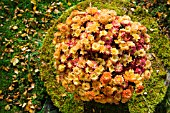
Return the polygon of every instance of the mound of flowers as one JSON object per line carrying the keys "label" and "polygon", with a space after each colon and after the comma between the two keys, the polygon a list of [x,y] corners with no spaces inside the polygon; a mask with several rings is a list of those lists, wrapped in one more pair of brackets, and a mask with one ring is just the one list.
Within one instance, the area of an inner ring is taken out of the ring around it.
{"label": "mound of flowers", "polygon": [[111,103],[119,104],[119,102],[125,103],[130,100],[134,92],[138,94],[142,93],[144,88],[143,81],[149,79],[152,72],[151,63],[147,56],[146,52],[150,47],[150,36],[146,33],[147,31],[146,27],[142,25],[138,22],[133,22],[129,16],[117,16],[115,11],[106,9],[99,10],[95,7],[88,7],[85,12],[74,10],[66,20],[65,23],[59,23],[57,26],[58,31],[54,35],[53,44],[55,44],[55,50],[54,57],[56,61],[54,65],[57,71],[57,81],[61,83],[64,88],[69,92],[73,93],[76,100],[89,101],[93,100],[100,103]]}

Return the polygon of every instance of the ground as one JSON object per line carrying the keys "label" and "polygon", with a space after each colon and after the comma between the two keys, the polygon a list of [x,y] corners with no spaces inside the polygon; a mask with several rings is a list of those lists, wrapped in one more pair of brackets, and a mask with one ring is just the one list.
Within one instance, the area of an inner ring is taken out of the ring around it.
{"label": "ground", "polygon": [[[1,27],[0,32],[1,36],[0,37],[0,84],[0,112],[7,112],[11,113],[18,112],[43,112],[51,108],[47,104],[50,97],[47,94],[46,89],[44,86],[44,82],[42,82],[39,76],[39,66],[43,64],[40,60],[40,48],[42,47],[43,41],[48,29],[53,25],[55,19],[58,19],[61,14],[67,9],[81,1],[75,0],[51,0],[49,3],[49,0],[11,0],[7,1],[5,0],[1,0],[0,5],[1,12],[0,19],[1,17],[0,23]],[[159,25],[158,27],[162,34],[163,34],[167,37],[162,39],[159,43],[155,43],[154,47],[152,51],[158,50],[157,56],[161,59],[165,67],[170,67],[169,56],[168,55],[169,46],[166,44],[169,43],[169,33],[170,29],[168,25],[170,24],[170,13],[168,8],[170,3],[166,0],[162,1],[156,1],[158,0],[150,1],[144,0],[138,1],[132,0],[130,10],[142,8],[150,13],[156,20]],[[168,107],[170,103],[167,95],[162,103],[156,108],[156,112],[164,112],[168,111]]]}

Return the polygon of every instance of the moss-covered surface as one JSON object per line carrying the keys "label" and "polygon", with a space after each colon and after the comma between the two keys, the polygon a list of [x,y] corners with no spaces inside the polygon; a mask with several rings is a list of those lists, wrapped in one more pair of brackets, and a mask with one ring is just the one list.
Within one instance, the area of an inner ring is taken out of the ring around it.
{"label": "moss-covered surface", "polygon": [[[44,40],[41,52],[41,59],[42,63],[41,70],[41,78],[45,83],[47,91],[55,105],[59,108],[61,112],[66,113],[84,113],[82,112],[89,113],[94,112],[98,113],[102,112],[103,113],[119,113],[128,112],[128,108],[131,113],[143,113],[154,112],[155,107],[158,103],[162,101],[166,92],[167,88],[164,84],[164,79],[166,75],[166,72],[163,66],[170,67],[170,52],[169,39],[165,36],[161,35],[158,29],[158,25],[154,18],[153,18],[144,10],[140,7],[137,7],[132,13],[129,9],[131,3],[121,0],[110,3],[105,0],[99,1],[101,0],[88,0],[83,2],[82,2],[75,6],[67,10],[56,22],[53,27],[49,29],[45,39]],[[125,14],[131,17],[133,21],[137,21],[141,23],[147,27],[148,33],[151,37],[151,46],[150,53],[153,53],[153,58],[152,62],[153,72],[150,80],[144,83],[145,87],[145,94],[139,95],[134,94],[132,100],[128,104],[114,105],[105,104],[101,104],[93,102],[84,102],[86,103],[74,101],[73,95],[69,93],[65,92],[64,88],[56,80],[56,73],[55,69],[53,65],[54,61],[53,57],[54,49],[54,45],[52,45],[53,34],[57,31],[56,25],[60,22],[64,22],[69,15],[72,10],[76,9],[83,10],[88,6],[91,1],[92,6],[98,7],[99,9],[103,8],[114,9],[118,15],[123,15]]]}

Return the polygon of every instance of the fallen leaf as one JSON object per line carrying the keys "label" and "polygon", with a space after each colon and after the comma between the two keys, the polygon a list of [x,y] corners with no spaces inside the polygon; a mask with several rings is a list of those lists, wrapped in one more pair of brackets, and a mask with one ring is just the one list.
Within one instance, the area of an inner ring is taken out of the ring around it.
{"label": "fallen leaf", "polygon": [[59,10],[55,9],[54,12],[54,14],[58,14],[59,12]]}
{"label": "fallen leaf", "polygon": [[39,72],[39,69],[35,69],[35,73]]}
{"label": "fallen leaf", "polygon": [[27,94],[27,90],[25,90],[23,94],[25,97]]}
{"label": "fallen leaf", "polygon": [[162,15],[162,13],[158,12],[157,13],[158,17],[160,18]]}
{"label": "fallen leaf", "polygon": [[23,37],[28,36],[26,35],[28,34],[24,33],[20,35],[22,36],[20,37]]}
{"label": "fallen leaf", "polygon": [[14,71],[14,73],[18,74],[19,72],[17,68],[15,68]]}
{"label": "fallen leaf", "polygon": [[12,102],[12,99],[8,99],[10,98],[8,96],[5,100],[7,101],[5,102]]}
{"label": "fallen leaf", "polygon": [[33,8],[33,11],[36,11],[37,7],[36,4]]}
{"label": "fallen leaf", "polygon": [[2,100],[4,96],[5,95],[0,95],[0,100]]}
{"label": "fallen leaf", "polygon": [[68,2],[68,6],[71,6],[71,4],[72,3]]}
{"label": "fallen leaf", "polygon": [[25,103],[22,105],[23,109],[26,105],[26,103]]}
{"label": "fallen leaf", "polygon": [[13,67],[14,66],[20,61],[16,58],[12,58],[11,63],[13,63]]}
{"label": "fallen leaf", "polygon": [[14,87],[12,85],[8,88],[10,91],[14,90]]}
{"label": "fallen leaf", "polygon": [[167,0],[167,4],[170,5],[170,0]]}
{"label": "fallen leaf", "polygon": [[28,77],[28,81],[31,82],[33,81],[32,76],[30,73],[26,76]]}
{"label": "fallen leaf", "polygon": [[9,67],[2,66],[2,69],[6,70],[4,71],[9,71]]}
{"label": "fallen leaf", "polygon": [[14,30],[18,29],[18,26],[13,26],[12,29]]}
{"label": "fallen leaf", "polygon": [[20,17],[23,15],[21,14],[16,15],[19,17]]}
{"label": "fallen leaf", "polygon": [[10,106],[8,105],[6,105],[5,108],[5,110],[8,110],[6,111],[10,110]]}
{"label": "fallen leaf", "polygon": [[31,3],[35,5],[36,5],[36,0],[31,0]]}

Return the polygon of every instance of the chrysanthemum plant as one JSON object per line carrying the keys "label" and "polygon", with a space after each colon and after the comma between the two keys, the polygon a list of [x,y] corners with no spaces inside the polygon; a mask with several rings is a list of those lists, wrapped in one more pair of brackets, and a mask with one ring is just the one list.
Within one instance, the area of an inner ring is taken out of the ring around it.
{"label": "chrysanthemum plant", "polygon": [[[137,7],[132,11],[129,10],[133,7],[127,0],[116,0],[112,2],[108,2],[108,0],[86,0],[66,10],[55,22],[53,26],[48,31],[43,43],[41,51],[41,62],[42,64],[40,70],[41,78],[44,82],[46,89],[52,100],[55,106],[57,106],[62,113],[90,113],[95,111],[97,113],[112,113],[113,111],[116,113],[127,113],[128,111],[131,113],[144,113],[148,112],[153,113],[157,104],[161,102],[166,94],[167,88],[165,84],[166,72],[164,66],[170,67],[169,54],[170,47],[167,42],[169,41],[167,37],[159,32],[158,25],[154,18],[144,9]],[[92,7],[88,7],[91,2]]]}
{"label": "chrysanthemum plant", "polygon": [[76,10],[72,11],[69,17],[67,17],[66,21],[62,23],[58,23],[57,26],[58,31],[54,33],[53,43],[55,46],[54,59],[55,57],[55,64],[54,64],[58,74],[57,79],[67,91],[73,93],[76,100],[89,101],[93,100],[100,103],[110,103],[119,104],[120,102],[124,103],[128,102],[131,98],[134,92],[137,94],[141,94],[144,88],[143,83],[144,80],[148,80],[150,78],[152,71],[151,62],[147,56],[147,52],[150,47],[150,37],[147,33],[147,28],[139,22],[133,22],[130,17],[126,15],[118,16],[114,10],[104,9],[100,9],[100,10],[96,7],[89,7],[84,11],[80,11]]}

